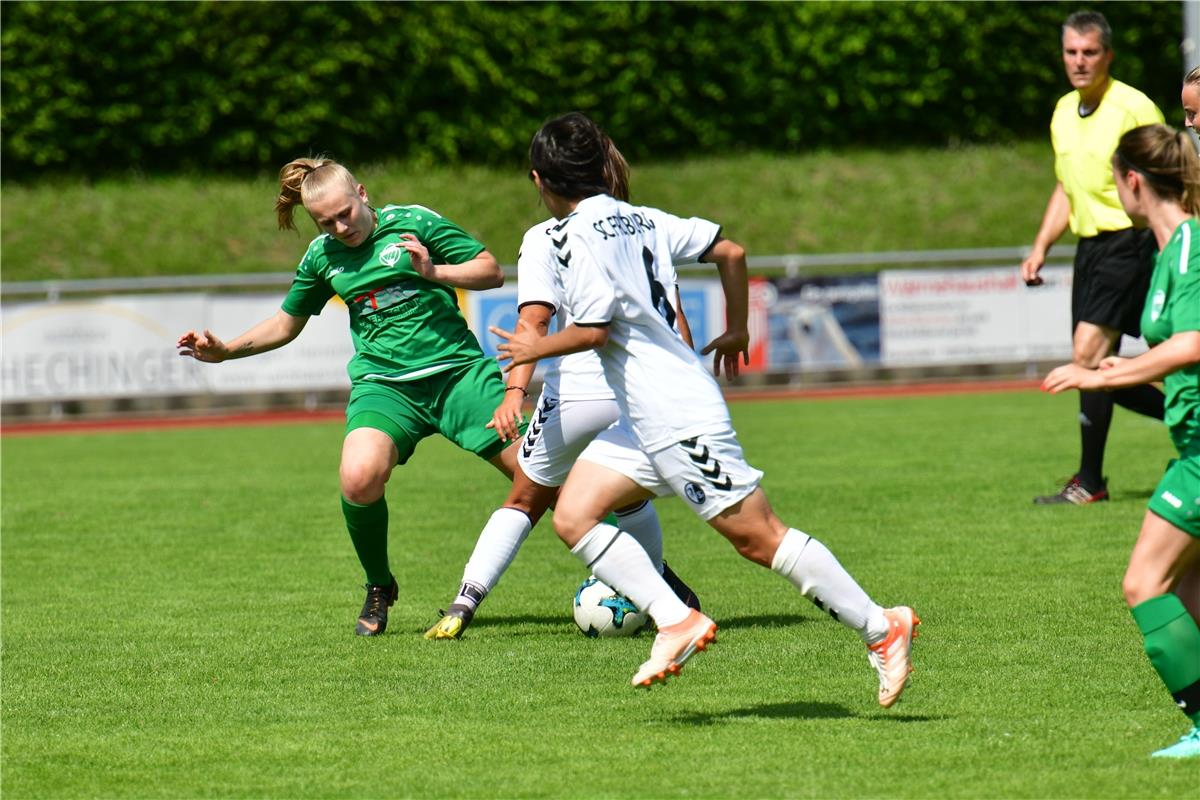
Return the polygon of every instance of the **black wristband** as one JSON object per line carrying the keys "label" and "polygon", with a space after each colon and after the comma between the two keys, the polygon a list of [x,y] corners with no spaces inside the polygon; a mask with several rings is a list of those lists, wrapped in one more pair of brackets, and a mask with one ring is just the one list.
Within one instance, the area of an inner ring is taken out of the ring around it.
{"label": "black wristband", "polygon": [[525,388],[517,386],[506,386],[505,392],[516,390],[517,391],[521,391],[524,397],[528,397],[530,395]]}

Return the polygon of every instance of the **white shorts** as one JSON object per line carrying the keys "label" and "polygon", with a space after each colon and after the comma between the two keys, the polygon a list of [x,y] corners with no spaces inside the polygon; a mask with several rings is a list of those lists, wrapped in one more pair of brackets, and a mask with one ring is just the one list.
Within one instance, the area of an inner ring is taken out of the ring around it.
{"label": "white shorts", "polygon": [[619,407],[614,399],[564,400],[547,396],[544,392],[539,399],[518,451],[518,459],[522,470],[534,482],[544,486],[561,486],[575,461],[592,439],[620,418]]}
{"label": "white shorts", "polygon": [[758,487],[763,473],[747,463],[732,428],[700,435],[652,453],[642,451],[627,423],[623,420],[601,432],[579,455],[579,459],[594,463],[622,474],[658,497],[673,495],[680,497],[703,519],[708,520],[744,499]]}

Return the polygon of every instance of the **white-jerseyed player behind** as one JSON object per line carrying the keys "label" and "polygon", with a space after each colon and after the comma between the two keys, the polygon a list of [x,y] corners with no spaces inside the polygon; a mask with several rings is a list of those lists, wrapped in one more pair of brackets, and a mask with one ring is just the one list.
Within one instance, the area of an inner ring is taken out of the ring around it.
{"label": "white-jerseyed player behind", "polygon": [[[490,516],[465,567],[457,596],[425,634],[426,639],[460,639],[479,607],[512,562],[528,534],[554,500],[578,456],[593,437],[619,420],[620,410],[596,352],[586,351],[551,360],[543,377],[543,386],[527,430],[521,436],[523,402],[536,365],[523,365],[508,372],[505,396],[490,425],[504,442],[520,439],[512,488],[503,505]],[[552,236],[558,220],[551,218],[531,227],[524,235],[518,258],[518,295],[519,325],[546,334],[552,325],[558,331],[571,323],[565,313]],[[631,534],[645,550],[674,593],[690,607],[700,609],[698,597],[663,560],[662,528],[652,502],[642,500],[614,511],[621,528]],[[628,196],[628,164],[610,139],[604,138],[603,192],[626,200]],[[681,258],[693,262],[707,251],[719,233],[718,225],[696,219],[689,244],[678,249]],[[690,347],[692,340],[682,311],[678,321]]]}
{"label": "white-jerseyed player behind", "polygon": [[[786,577],[809,599],[862,637],[879,678],[878,702],[887,708],[897,701],[909,678],[911,641],[919,621],[910,607],[883,608],[874,602],[821,542],[785,524],[773,512],[759,484],[762,474],[747,463],[736,438],[724,399],[714,377],[675,331],[674,248],[689,222],[654,209],[633,206],[605,194],[597,177],[602,164],[599,128],[580,125],[581,114],[570,114],[543,124],[531,143],[531,175],[547,208],[560,221],[553,234],[565,304],[575,323],[545,338],[530,330],[492,331],[507,341],[498,348],[513,367],[547,357],[595,349],[623,414],[622,424],[606,430],[581,454],[561,491],[554,515],[555,530],[584,564],[653,618],[659,629],[650,657],[633,676],[633,685],[647,687],[677,673],[687,659],[716,639],[716,623],[677,600],[632,536],[602,522],[608,510],[654,496],[677,494],[745,557]],[[744,251],[737,243],[719,237],[703,257],[717,264],[727,302],[727,330],[701,351],[714,353],[714,373],[737,376],[739,359],[748,353],[746,264]]]}

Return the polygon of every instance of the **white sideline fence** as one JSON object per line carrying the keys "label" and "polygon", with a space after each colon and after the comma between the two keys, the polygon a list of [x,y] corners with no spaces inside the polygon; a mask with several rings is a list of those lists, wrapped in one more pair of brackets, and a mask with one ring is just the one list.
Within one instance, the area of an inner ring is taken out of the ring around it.
{"label": "white sideline fence", "polygon": [[[958,249],[752,256],[747,259],[751,274],[781,270],[789,278],[809,273],[816,275],[830,268],[906,265],[920,267],[936,265],[970,267],[1019,265],[1028,254],[1028,247]],[[136,292],[267,288],[289,286],[294,271],[222,275],[159,276],[70,280],[44,280],[0,282],[0,299],[41,297],[52,302],[66,295],[89,295]],[[1075,247],[1067,246],[1053,249],[1048,264],[1070,263]],[[516,266],[506,265],[504,269],[507,278],[515,278]],[[685,267],[681,271],[690,272],[696,269]]]}
{"label": "white sideline fence", "polygon": [[[1044,271],[1045,285],[1031,290],[1019,280],[1018,267],[1026,248],[1000,248],[767,256],[750,258],[752,365],[745,382],[755,386],[843,381],[887,381],[904,375],[1031,375],[1035,364],[1069,358],[1070,247],[1058,248]],[[179,357],[174,340],[185,330],[206,328],[230,337],[274,313],[293,272],[255,274],[0,282],[0,397],[6,417],[40,414],[59,416],[81,402],[107,401],[110,408],[129,409],[148,398],[169,398],[174,407],[204,407],[221,398],[301,396],[310,407],[321,393],[336,395],[349,387],[344,367],[352,352],[346,310],[336,298],[310,322],[298,340],[287,347],[249,359],[210,366]],[[725,303],[712,265],[681,266],[681,296],[699,348],[723,329]],[[491,325],[512,329],[516,316],[514,268],[505,267],[510,279],[502,289],[459,294],[464,313],[489,355],[498,343],[486,330]]]}

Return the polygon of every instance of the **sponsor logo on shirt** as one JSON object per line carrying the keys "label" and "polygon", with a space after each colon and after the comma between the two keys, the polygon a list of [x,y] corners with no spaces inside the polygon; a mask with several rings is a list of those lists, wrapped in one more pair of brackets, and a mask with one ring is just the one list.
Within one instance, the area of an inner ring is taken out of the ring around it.
{"label": "sponsor logo on shirt", "polygon": [[347,305],[352,316],[359,321],[378,325],[394,319],[410,316],[420,308],[419,296],[420,291],[410,280],[366,292],[353,297]]}
{"label": "sponsor logo on shirt", "polygon": [[1172,493],[1169,491],[1165,491],[1161,494],[1161,498],[1175,508],[1178,509],[1182,507],[1182,501]]}

